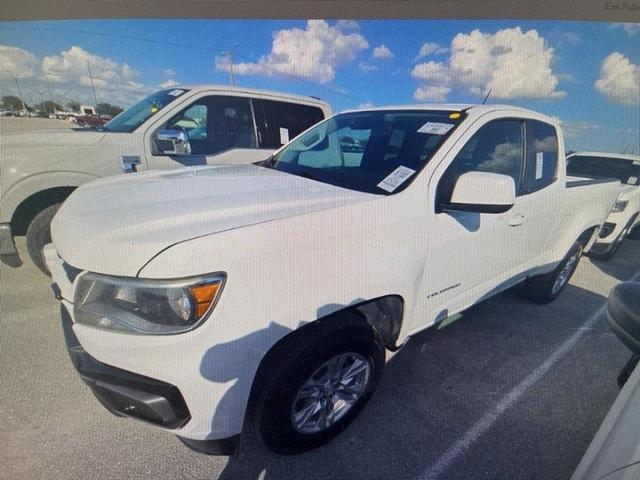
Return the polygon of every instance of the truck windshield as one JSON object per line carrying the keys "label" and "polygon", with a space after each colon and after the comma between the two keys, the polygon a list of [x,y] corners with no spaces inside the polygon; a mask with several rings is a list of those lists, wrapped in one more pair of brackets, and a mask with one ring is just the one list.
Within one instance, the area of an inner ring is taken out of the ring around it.
{"label": "truck windshield", "polygon": [[417,110],[378,110],[339,114],[318,124],[292,141],[262,165],[266,167],[345,188],[365,192],[386,195],[397,193],[408,186],[458,124],[462,122],[464,114],[460,112]]}
{"label": "truck windshield", "polygon": [[176,88],[159,91],[147,97],[130,108],[120,113],[110,121],[104,125],[103,130],[110,132],[130,133],[134,131],[147,120],[167,105],[175,100],[189,90],[185,89]]}
{"label": "truck windshield", "polygon": [[590,156],[582,155],[570,156],[567,168],[567,174],[578,176],[584,176],[594,178],[610,178],[620,180],[623,184],[640,186],[640,160],[634,160],[611,157]]}

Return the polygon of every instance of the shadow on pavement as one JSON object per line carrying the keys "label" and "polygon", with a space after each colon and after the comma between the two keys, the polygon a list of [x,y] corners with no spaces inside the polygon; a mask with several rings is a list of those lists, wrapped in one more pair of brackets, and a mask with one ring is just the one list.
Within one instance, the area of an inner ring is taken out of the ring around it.
{"label": "shadow on pavement", "polygon": [[621,281],[628,279],[633,276],[636,272],[640,271],[640,239],[637,240],[628,238],[624,240],[615,256],[611,259],[606,261],[591,259],[591,262],[599,268],[604,273]]}
{"label": "shadow on pavement", "polygon": [[[509,291],[465,311],[461,319],[441,329],[432,328],[413,337],[403,349],[388,362],[382,382],[369,404],[352,425],[330,443],[314,451],[298,456],[276,456],[265,449],[254,431],[245,431],[241,453],[229,459],[220,479],[367,479],[421,478],[434,462],[508,392],[528,375],[591,317],[603,305],[604,297],[570,284],[557,301],[547,306],[533,305]],[[627,360],[624,347],[617,348],[605,322],[601,321],[576,347],[596,356],[569,368],[561,360],[541,381],[542,387],[531,388],[478,442],[468,453],[455,462],[443,478],[569,478],[617,392],[614,372]],[[543,384],[557,380],[561,384],[551,392]],[[608,344],[605,350],[599,342],[611,342],[615,355]],[[547,455],[555,451],[563,455]]]}

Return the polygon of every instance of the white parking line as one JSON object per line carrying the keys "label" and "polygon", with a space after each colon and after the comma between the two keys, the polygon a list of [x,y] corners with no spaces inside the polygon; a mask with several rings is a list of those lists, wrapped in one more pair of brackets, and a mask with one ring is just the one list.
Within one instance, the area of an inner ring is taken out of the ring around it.
{"label": "white parking line", "polygon": [[[559,361],[591,330],[595,327],[606,308],[606,302],[590,317],[583,323],[575,333],[571,336],[542,363],[514,388],[504,396],[496,406],[488,412],[457,441],[447,449],[432,466],[417,479],[435,480],[441,477],[459,456],[463,455],[485,432],[490,429],[503,413],[511,407]],[[640,279],[640,271],[629,280],[634,281]]]}

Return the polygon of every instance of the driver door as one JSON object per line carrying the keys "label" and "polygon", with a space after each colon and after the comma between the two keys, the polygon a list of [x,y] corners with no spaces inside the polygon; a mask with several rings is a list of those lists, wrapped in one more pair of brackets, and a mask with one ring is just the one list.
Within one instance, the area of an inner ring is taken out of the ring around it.
{"label": "driver door", "polygon": [[183,130],[187,135],[191,148],[191,155],[169,155],[161,153],[152,140],[151,153],[149,163],[150,169],[171,169],[183,166],[243,163],[251,163],[266,158],[270,152],[258,149],[256,130],[250,99],[243,97],[214,95],[198,99],[166,122],[159,130]]}

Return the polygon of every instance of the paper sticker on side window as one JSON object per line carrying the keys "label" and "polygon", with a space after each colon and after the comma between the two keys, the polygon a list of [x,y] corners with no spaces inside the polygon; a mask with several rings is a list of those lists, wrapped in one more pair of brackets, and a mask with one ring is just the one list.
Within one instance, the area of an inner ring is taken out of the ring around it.
{"label": "paper sticker on side window", "polygon": [[543,167],[544,153],[542,152],[537,152],[536,155],[535,177],[536,181],[543,177]]}
{"label": "paper sticker on side window", "polygon": [[399,166],[379,183],[377,186],[382,189],[390,193],[392,192],[414,174],[415,170],[403,166]]}
{"label": "paper sticker on side window", "polygon": [[169,92],[168,91],[168,95],[176,97],[184,93],[184,90],[179,89],[175,89]]}
{"label": "paper sticker on side window", "polygon": [[634,176],[630,176],[628,179],[627,184],[634,185],[637,183],[638,178]]}
{"label": "paper sticker on side window", "polygon": [[437,135],[444,135],[455,125],[445,123],[431,122],[427,122],[421,127],[416,131],[419,133],[423,133]]}

